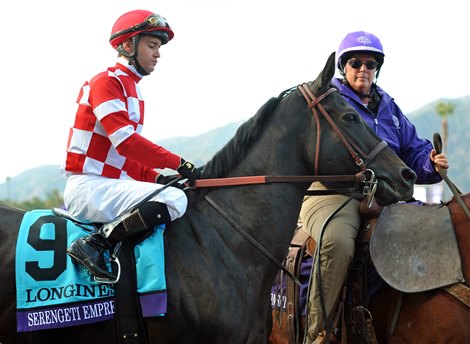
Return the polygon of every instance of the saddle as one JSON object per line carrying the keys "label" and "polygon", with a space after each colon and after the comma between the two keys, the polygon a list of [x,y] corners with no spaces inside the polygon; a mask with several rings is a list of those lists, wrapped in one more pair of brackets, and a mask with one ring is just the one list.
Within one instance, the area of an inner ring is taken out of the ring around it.
{"label": "saddle", "polygon": [[[362,223],[356,242],[356,248],[354,258],[349,270],[347,278],[328,321],[331,325],[329,343],[346,343],[354,342],[351,336],[372,338],[368,341],[359,341],[366,343],[374,343],[375,336],[372,325],[372,319],[366,307],[366,302],[368,298],[367,271],[370,264],[369,245],[369,240],[382,209],[374,203],[370,209],[364,201],[361,205]],[[282,264],[302,283],[300,287],[280,272],[277,277],[272,290],[273,322],[273,335],[279,337],[284,330],[288,337],[286,343],[293,344],[302,343],[305,332],[306,321],[307,293],[309,280],[316,244],[315,240],[301,228],[303,223],[299,222],[296,229],[287,255]],[[326,337],[322,337],[320,343],[326,342]],[[351,300],[355,306],[351,306]]]}
{"label": "saddle", "polygon": [[[115,319],[118,333],[119,343],[128,343],[143,344],[148,343],[144,322],[142,316],[142,310],[140,302],[136,292],[137,286],[137,272],[135,262],[134,247],[138,242],[128,239],[124,239],[121,243],[118,253],[121,259],[114,257],[117,265],[112,267],[118,269],[117,277],[117,281],[114,285],[114,290],[116,314]],[[53,208],[54,215],[67,219],[80,225],[81,224],[72,218],[68,212],[60,208]],[[104,225],[99,223],[95,223],[91,225],[96,229]],[[120,280],[121,271],[127,277]]]}
{"label": "saddle", "polygon": [[309,234],[302,230],[302,223],[299,221],[289,248],[289,252],[283,262],[283,266],[301,282],[301,286],[296,285],[292,279],[284,275],[282,269],[278,274],[271,293],[273,310],[273,331],[280,334],[284,331],[283,324],[286,324],[289,341],[288,343],[301,343],[306,323],[305,322],[306,307],[302,307],[301,304],[305,304],[305,299],[307,295],[310,267],[312,263],[316,244],[314,240]]}
{"label": "saddle", "polygon": [[[403,292],[420,292],[441,287],[470,308],[468,287],[464,287],[459,252],[452,223],[448,209],[442,205],[414,204],[396,204],[383,208],[373,203],[371,207],[362,201],[360,209],[362,220],[356,241],[355,253],[341,292],[328,320],[330,343],[377,343],[372,321],[372,315],[368,309],[370,299],[385,281],[398,292],[394,294],[396,307],[389,316],[390,322],[387,326],[392,334],[400,312]],[[297,286],[292,282],[286,281],[284,290],[285,306],[287,343],[301,343],[304,335],[306,301],[302,299],[303,295],[302,288]],[[308,280],[302,275],[303,271],[300,267],[308,261],[312,262],[315,243],[313,239],[301,229],[302,224],[298,224],[285,265],[301,282]],[[275,314],[279,310],[273,309],[273,333],[279,330],[283,315]],[[319,343],[326,343],[326,337],[321,337]],[[430,246],[439,247],[438,251]],[[427,230],[416,230],[424,227]]]}

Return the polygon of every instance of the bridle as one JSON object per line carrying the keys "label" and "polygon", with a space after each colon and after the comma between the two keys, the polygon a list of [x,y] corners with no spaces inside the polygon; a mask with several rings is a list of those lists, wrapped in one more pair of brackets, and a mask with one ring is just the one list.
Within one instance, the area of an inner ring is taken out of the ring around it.
{"label": "bridle", "polygon": [[327,120],[338,137],[349,152],[364,176],[363,183],[364,183],[363,194],[368,199],[368,206],[371,206],[377,187],[377,181],[375,177],[375,173],[370,169],[367,168],[367,164],[372,160],[387,146],[387,142],[383,140],[368,154],[364,153],[346,134],[341,131],[321,103],[327,96],[338,90],[334,88],[330,88],[318,97],[315,96],[307,84],[303,83],[297,87],[304,97],[315,118],[317,130],[315,158],[314,175],[318,175],[319,161],[321,142],[321,125],[319,113]]}
{"label": "bridle", "polygon": [[[372,203],[377,186],[377,182],[374,172],[367,168],[367,164],[383,150],[388,144],[384,141],[380,142],[369,154],[364,153],[354,142],[341,131],[331,118],[321,103],[326,97],[338,90],[331,88],[316,98],[306,83],[303,83],[297,87],[306,100],[309,107],[312,111],[317,125],[317,140],[315,158],[315,176],[255,176],[196,180],[194,187],[205,187],[267,183],[282,182],[308,182],[326,180],[343,181],[350,180],[358,181],[361,174],[364,185],[363,194],[367,198],[369,207]],[[341,141],[350,153],[359,168],[361,172],[353,176],[318,176],[318,165],[320,150],[320,137],[321,129],[319,115],[318,111],[327,120]],[[253,245],[264,254],[291,278],[298,286],[301,282],[288,270],[265,248],[252,237],[219,205],[207,194],[203,198],[218,212]]]}
{"label": "bridle", "polygon": [[[271,175],[249,176],[203,179],[196,180],[192,188],[199,188],[259,184],[296,182],[302,183],[318,181],[347,182],[363,183],[365,185],[363,189],[363,194],[372,200],[377,186],[377,182],[374,172],[367,168],[367,164],[372,160],[387,146],[387,142],[382,141],[368,154],[364,153],[346,134],[341,131],[332,119],[321,103],[326,97],[337,90],[334,88],[330,88],[319,96],[316,97],[305,82],[297,87],[306,100],[309,107],[312,111],[317,125],[317,140],[315,158],[314,175],[306,176],[279,176]],[[320,151],[321,129],[319,112],[330,124],[340,140],[350,153],[360,170],[359,174],[353,175],[318,175],[318,170]]]}
{"label": "bridle", "polygon": [[[306,83],[298,86],[298,88],[306,100],[315,118],[317,130],[317,136],[314,171],[316,176],[318,173],[318,165],[321,143],[321,125],[319,113],[327,120],[338,137],[349,152],[364,176],[364,183],[363,194],[366,199],[369,208],[372,204],[377,187],[378,182],[375,177],[375,173],[370,169],[367,168],[367,164],[377,156],[388,144],[383,140],[368,154],[364,153],[346,134],[341,131],[320,102],[337,90],[333,87],[324,92],[317,99]],[[320,249],[322,242],[322,236],[327,223],[337,213],[352,199],[352,197],[347,200],[327,218],[322,227],[317,242],[314,259],[320,261]],[[323,295],[323,289],[321,279],[321,274],[317,274],[321,308],[323,313],[327,315]],[[310,286],[311,282],[309,281],[308,295],[310,292]],[[327,324],[326,329],[329,334],[329,325]],[[327,343],[329,343],[329,338],[327,334]],[[370,178],[366,179],[369,172]]]}
{"label": "bridle", "polygon": [[348,150],[358,166],[364,173],[367,169],[367,163],[371,161],[375,156],[387,146],[387,142],[383,140],[368,154],[364,153],[348,136],[341,131],[320,102],[332,93],[338,91],[334,88],[330,88],[325,92],[316,98],[306,83],[305,83],[298,86],[299,91],[302,93],[314,115],[317,126],[317,141],[315,159],[315,175],[318,175],[318,164],[320,151],[321,133],[321,127],[318,110],[328,122],[344,145]]}

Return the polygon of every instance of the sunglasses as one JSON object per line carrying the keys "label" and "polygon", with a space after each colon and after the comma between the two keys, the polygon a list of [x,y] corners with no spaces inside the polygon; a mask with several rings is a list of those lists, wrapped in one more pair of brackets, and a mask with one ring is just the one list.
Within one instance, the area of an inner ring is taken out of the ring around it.
{"label": "sunglasses", "polygon": [[352,68],[356,69],[360,69],[362,65],[365,65],[367,69],[371,70],[375,70],[378,66],[378,62],[377,62],[373,60],[361,61],[360,59],[352,58],[347,61],[348,65]]}
{"label": "sunglasses", "polygon": [[166,19],[161,16],[157,14],[152,14],[144,20],[144,21],[129,28],[118,32],[112,35],[110,39],[113,39],[117,37],[130,32],[134,32],[148,26],[154,27],[165,28],[170,29],[170,25],[167,23]]}

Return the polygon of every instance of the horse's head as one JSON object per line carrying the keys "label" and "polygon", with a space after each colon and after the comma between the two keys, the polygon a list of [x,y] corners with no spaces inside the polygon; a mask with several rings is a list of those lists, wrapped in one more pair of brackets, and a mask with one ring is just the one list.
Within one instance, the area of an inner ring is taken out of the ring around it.
{"label": "horse's head", "polygon": [[[312,116],[317,132],[313,134],[316,141],[320,135],[321,140],[307,150],[309,159],[317,158],[311,161],[314,171],[320,175],[346,174],[361,171],[369,178],[373,175],[378,179],[377,189],[375,195],[377,202],[381,205],[385,205],[410,198],[413,193],[413,186],[416,179],[415,173],[388,147],[382,141],[362,118],[343,98],[338,92],[332,91],[331,83],[335,68],[335,57],[333,52],[329,58],[324,68],[315,81],[310,84],[309,88],[313,93],[315,99],[311,102]],[[344,161],[349,161],[345,166]],[[350,158],[346,159],[347,154]]]}
{"label": "horse's head", "polygon": [[[206,165],[203,172],[203,178],[213,178],[258,175],[268,174],[273,175],[336,175],[355,174],[359,171],[367,171],[369,180],[373,174],[378,180],[376,198],[378,203],[383,205],[410,198],[413,192],[413,187],[416,176],[388,147],[384,147],[380,140],[362,118],[342,97],[330,84],[335,70],[333,53],[328,60],[324,69],[315,80],[304,87],[299,87],[300,93],[292,88],[269,100],[259,109],[257,114],[252,117],[239,128],[236,134]],[[306,93],[311,95],[308,107],[305,100]],[[302,195],[305,190],[297,184],[297,189]]]}

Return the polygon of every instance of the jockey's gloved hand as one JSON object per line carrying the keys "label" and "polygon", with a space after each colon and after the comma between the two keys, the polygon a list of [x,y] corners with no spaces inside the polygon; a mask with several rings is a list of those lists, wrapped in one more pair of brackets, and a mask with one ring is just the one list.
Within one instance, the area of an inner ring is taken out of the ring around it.
{"label": "jockey's gloved hand", "polygon": [[156,183],[163,184],[167,184],[176,179],[180,176],[176,174],[172,175],[167,175],[159,174],[156,179]]}
{"label": "jockey's gloved hand", "polygon": [[199,179],[201,175],[200,171],[199,171],[193,163],[186,161],[182,158],[181,157],[181,162],[179,167],[177,168],[177,172],[182,176],[188,179],[189,183],[189,185],[193,185],[195,180]]}

